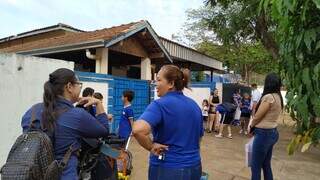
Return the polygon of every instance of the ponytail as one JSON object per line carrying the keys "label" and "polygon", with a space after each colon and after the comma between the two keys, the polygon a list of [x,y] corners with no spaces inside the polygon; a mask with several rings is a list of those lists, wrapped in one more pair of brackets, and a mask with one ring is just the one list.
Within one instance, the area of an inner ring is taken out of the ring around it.
{"label": "ponytail", "polygon": [[56,102],[56,95],[54,94],[52,85],[49,80],[44,85],[43,104],[44,105],[42,122],[43,128],[48,130],[51,131],[54,129],[56,116],[55,114]]}
{"label": "ponytail", "polygon": [[183,86],[184,88],[188,88],[189,90],[188,84],[189,86],[190,76],[190,70],[186,68],[181,70],[183,74]]}
{"label": "ponytail", "polygon": [[65,68],[60,68],[55,71],[49,75],[49,80],[45,82],[44,86],[43,101],[43,108],[41,125],[44,130],[47,130],[52,133],[55,127],[55,122],[59,114],[59,112],[57,108],[57,101],[59,97],[63,95],[64,91],[64,87],[69,83],[74,83],[78,80],[77,79],[73,71]]}

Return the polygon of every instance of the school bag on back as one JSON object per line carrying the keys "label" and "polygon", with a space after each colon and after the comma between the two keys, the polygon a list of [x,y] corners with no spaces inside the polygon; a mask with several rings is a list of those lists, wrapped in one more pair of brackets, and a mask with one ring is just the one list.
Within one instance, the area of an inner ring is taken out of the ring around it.
{"label": "school bag on back", "polygon": [[50,137],[44,132],[40,129],[35,128],[35,124],[36,120],[35,115],[35,106],[32,107],[32,114],[29,131],[19,136],[16,140],[10,151],[6,162],[0,171],[2,180],[59,180],[60,176],[72,153],[72,145],[69,149],[64,156],[63,160],[59,161],[55,160],[54,156],[53,147]]}

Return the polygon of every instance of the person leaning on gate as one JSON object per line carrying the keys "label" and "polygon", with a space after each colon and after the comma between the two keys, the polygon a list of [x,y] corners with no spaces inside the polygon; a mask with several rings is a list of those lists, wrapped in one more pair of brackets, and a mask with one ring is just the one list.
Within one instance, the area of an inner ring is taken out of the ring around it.
{"label": "person leaning on gate", "polygon": [[272,180],[273,176],[271,166],[271,161],[272,157],[273,147],[278,140],[279,136],[277,129],[277,121],[280,115],[283,108],[283,99],[280,92],[281,86],[281,80],[279,76],[274,73],[271,73],[266,76],[264,87],[264,90],[261,98],[257,106],[257,110],[247,130],[252,133],[254,137],[252,149],[252,157],[251,164],[252,180],[261,180],[261,169],[263,170],[264,180]]}
{"label": "person leaning on gate", "polygon": [[[183,94],[182,90],[187,87],[189,80],[189,70],[180,70],[177,66],[171,65],[165,65],[160,70],[157,75],[156,90],[157,94],[160,98],[151,102],[143,113],[133,126],[133,134],[141,146],[150,151],[149,170],[148,176],[150,180],[173,180],[177,179],[190,180],[200,180],[202,171],[200,152],[200,142],[204,132],[202,120],[202,113],[200,108],[195,101],[187,97]],[[153,141],[150,137],[151,131],[153,135]]]}
{"label": "person leaning on gate", "polygon": [[[81,146],[81,138],[96,138],[109,136],[107,116],[100,100],[92,97],[84,97],[79,99],[79,96],[82,86],[75,74],[72,70],[62,68],[52,72],[49,76],[49,80],[44,85],[43,101],[39,106],[34,106],[36,118],[40,120],[40,124],[37,124],[38,127],[42,126],[46,130],[53,133],[52,141],[54,146],[54,155],[57,160],[61,160],[64,155],[72,144],[73,152],[68,162],[61,175],[61,180],[78,180],[77,169],[78,163],[77,150],[79,150]],[[32,107],[23,115],[21,124],[24,132],[28,132],[32,111]],[[82,108],[76,108],[72,105],[77,102],[87,107],[92,105],[96,105],[97,115],[95,118]]]}

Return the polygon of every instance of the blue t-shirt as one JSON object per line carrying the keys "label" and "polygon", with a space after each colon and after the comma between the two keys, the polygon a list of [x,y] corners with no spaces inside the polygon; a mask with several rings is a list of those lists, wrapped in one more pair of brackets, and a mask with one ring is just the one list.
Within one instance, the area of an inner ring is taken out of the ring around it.
{"label": "blue t-shirt", "polygon": [[240,109],[242,113],[250,114],[251,112],[250,108],[251,100],[249,99],[242,99],[241,103],[242,105],[242,107]]}
{"label": "blue t-shirt", "polygon": [[[109,129],[107,117],[105,113],[100,114],[95,117],[90,114],[82,108],[75,108],[71,102],[62,98],[57,101],[57,107],[63,109],[69,109],[60,115],[56,121],[54,145],[54,155],[57,160],[61,160],[71,145],[74,144],[73,148],[76,152],[81,146],[81,138],[90,138],[107,137],[109,133]],[[77,172],[78,164],[78,159],[76,154],[72,154],[65,169],[64,169],[60,180],[77,180],[78,178]],[[23,129],[23,132],[27,132],[29,128],[32,111],[31,107],[22,117],[21,125]],[[35,105],[35,111],[36,119],[42,121],[43,104]],[[40,127],[40,123],[38,120],[36,123],[36,127]]]}
{"label": "blue t-shirt", "polygon": [[126,139],[130,136],[132,129],[130,121],[131,118],[132,120],[134,116],[132,108],[130,104],[129,106],[123,108],[123,110],[120,118],[119,127],[119,133],[118,133],[121,138],[126,138]]}
{"label": "blue t-shirt", "polygon": [[180,168],[198,165],[201,163],[199,142],[200,144],[200,139],[203,135],[203,126],[201,110],[194,100],[185,96],[181,91],[174,91],[173,92],[169,92],[161,98],[154,101],[149,105],[139,119],[146,121],[152,127],[153,141],[161,144],[168,145],[169,150],[165,152],[165,160],[159,160],[157,156],[150,154],[150,165],[159,165],[163,167],[169,167]]}

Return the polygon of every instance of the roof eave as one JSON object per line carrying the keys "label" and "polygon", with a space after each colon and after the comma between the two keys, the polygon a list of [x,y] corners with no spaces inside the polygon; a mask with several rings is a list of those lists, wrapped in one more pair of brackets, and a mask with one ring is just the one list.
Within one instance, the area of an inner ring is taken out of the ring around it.
{"label": "roof eave", "polygon": [[28,55],[37,55],[50,54],[64,52],[70,51],[79,50],[85,49],[92,48],[104,47],[104,40],[97,40],[95,41],[90,41],[78,43],[66,45],[61,46],[57,46],[53,47],[36,49],[25,51],[18,51],[17,54]]}
{"label": "roof eave", "polygon": [[144,21],[144,22],[138,25],[137,26],[137,27],[125,33],[118,35],[120,36],[115,36],[115,37],[105,42],[105,47],[109,47],[127,38],[140,31],[141,31],[146,28],[150,33],[153,38],[156,42],[157,44],[163,52],[166,58],[172,63],[173,63],[173,61],[171,57],[165,48],[156,34],[152,28],[148,23]]}

